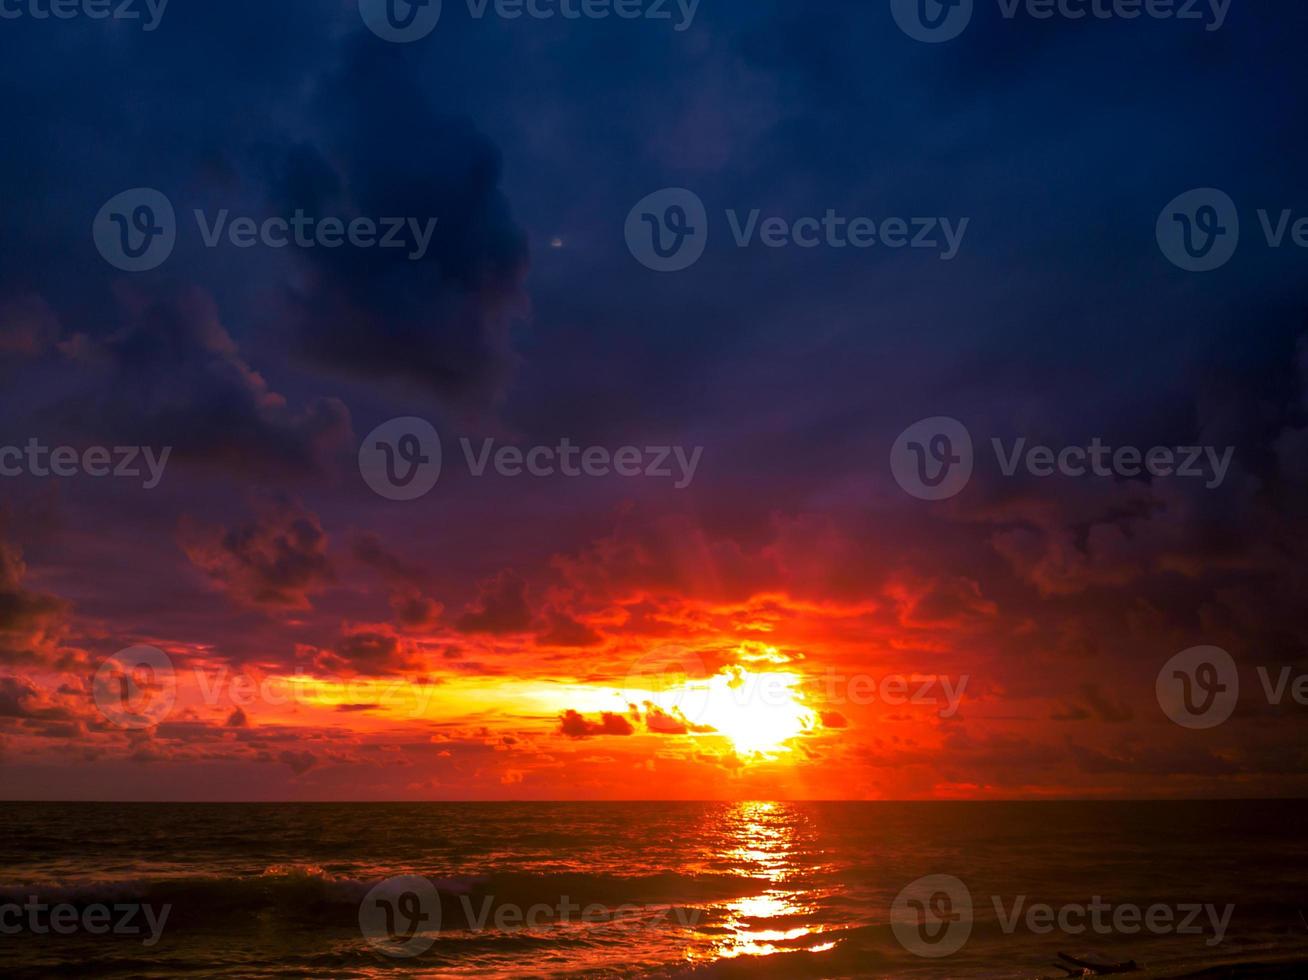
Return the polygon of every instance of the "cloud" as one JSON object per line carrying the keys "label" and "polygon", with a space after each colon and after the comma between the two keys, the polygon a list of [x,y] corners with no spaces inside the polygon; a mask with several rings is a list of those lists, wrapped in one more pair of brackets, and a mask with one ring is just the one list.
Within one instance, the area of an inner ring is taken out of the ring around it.
{"label": "cloud", "polygon": [[127,432],[136,444],[171,448],[173,461],[261,475],[298,476],[326,473],[336,455],[353,440],[349,410],[337,398],[316,398],[297,409],[248,363],[221,321],[216,303],[208,293],[196,287],[177,288],[157,295],[135,285],[114,294],[125,323],[110,335],[97,339],[82,335],[64,341],[60,353],[29,369],[35,379],[48,380],[46,416],[61,427],[84,438],[121,442]]}
{"label": "cloud", "polygon": [[500,187],[501,154],[469,121],[439,113],[428,101],[428,88],[409,73],[408,62],[368,38],[347,41],[338,73],[317,85],[315,136],[289,153],[276,179],[276,193],[285,211],[302,208],[309,214],[375,218],[402,217],[422,224],[436,219],[429,250],[419,257],[417,249],[304,249],[299,256],[307,274],[291,294],[291,309],[298,314],[300,344],[313,361],[344,374],[382,382],[399,382],[450,400],[486,404],[498,394],[512,365],[507,333],[510,317],[526,309],[522,286],[528,264],[525,234],[515,225]]}
{"label": "cloud", "polygon": [[300,751],[282,750],[278,756],[278,760],[288,766],[296,776],[303,775],[318,764],[319,760],[315,754],[307,751]]}
{"label": "cloud", "polygon": [[597,632],[567,613],[552,608],[544,614],[546,626],[544,631],[536,636],[536,645],[558,647],[579,648],[597,646],[603,644],[603,637]]}
{"label": "cloud", "polygon": [[259,607],[302,609],[310,608],[309,594],[334,581],[335,573],[327,553],[328,539],[316,515],[287,498],[278,496],[259,500],[257,519],[227,530],[203,529],[186,520],[180,530],[181,543],[189,560],[237,601]]}
{"label": "cloud", "polygon": [[422,669],[422,659],[416,647],[409,640],[396,635],[388,626],[359,627],[345,634],[331,650],[321,651],[316,659],[318,666],[325,669],[361,675],[378,676],[401,674]]}
{"label": "cloud", "polygon": [[8,298],[0,297],[0,355],[18,355],[33,356],[47,352],[59,338],[60,326],[58,314],[40,295],[25,293],[15,295]]}
{"label": "cloud", "polygon": [[73,739],[87,735],[88,724],[99,721],[83,696],[71,690],[49,691],[26,676],[0,675],[0,730],[36,738]]}
{"label": "cloud", "polygon": [[403,585],[417,585],[423,583],[429,576],[425,568],[398,555],[385,544],[380,536],[374,533],[356,533],[351,536],[350,543],[351,554],[356,560],[377,571],[388,580]]}
{"label": "cloud", "polygon": [[395,593],[391,596],[390,603],[399,627],[410,630],[421,630],[434,628],[444,612],[443,604],[414,590],[407,590]]}
{"label": "cloud", "polygon": [[688,733],[689,728],[688,723],[679,712],[671,714],[652,704],[646,704],[645,723],[648,731],[659,734],[683,735]]}
{"label": "cloud", "polygon": [[524,632],[531,627],[532,615],[526,597],[526,585],[522,578],[513,572],[503,572],[494,579],[482,585],[480,596],[476,605],[461,615],[456,622],[457,629],[465,633],[510,634]]}
{"label": "cloud", "polygon": [[616,736],[628,736],[634,734],[634,728],[630,721],[622,715],[603,711],[598,722],[591,721],[573,709],[567,709],[560,717],[559,733],[572,738],[584,738],[603,735]]}
{"label": "cloud", "polygon": [[65,632],[70,605],[58,597],[26,588],[23,583],[26,576],[26,567],[19,547],[0,538],[0,662],[11,664],[24,663],[51,663],[60,658],[60,642]]}
{"label": "cloud", "polygon": [[1087,720],[1093,717],[1101,721],[1111,723],[1124,723],[1134,720],[1134,712],[1129,706],[1106,695],[1097,684],[1090,683],[1081,684],[1080,692],[1086,708],[1080,703],[1072,702],[1053,712],[1050,716],[1054,721],[1078,721]]}
{"label": "cloud", "polygon": [[679,709],[674,708],[669,712],[647,701],[644,706],[644,719],[647,730],[654,734],[681,735],[692,733],[711,733],[717,730],[711,726],[690,722]]}

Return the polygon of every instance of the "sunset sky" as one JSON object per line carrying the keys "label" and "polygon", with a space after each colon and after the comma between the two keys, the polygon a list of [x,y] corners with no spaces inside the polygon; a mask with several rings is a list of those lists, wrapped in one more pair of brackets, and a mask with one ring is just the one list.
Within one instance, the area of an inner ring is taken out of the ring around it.
{"label": "sunset sky", "polygon": [[[280,0],[241,17],[225,4],[176,2],[156,31],[102,21],[0,23],[0,377],[0,445],[173,447],[161,480],[0,476],[0,798],[194,800],[1007,798],[1301,795],[1308,789],[1302,707],[1267,703],[1255,668],[1305,670],[1308,501],[1308,251],[1262,242],[1255,209],[1307,213],[1305,11],[1287,4],[1274,26],[1235,9],[1220,33],[1166,23],[1004,22],[989,8],[951,45],[920,45],[897,30],[884,3],[703,2],[689,31],[648,22],[477,21],[449,0],[438,30],[418,44],[388,44],[368,32],[347,0]],[[422,259],[354,250],[206,247],[191,214],[284,215],[318,213],[440,219]],[[919,250],[735,247],[725,214],[967,217],[967,239],[948,262]],[[989,446],[1006,444],[1234,447],[1225,480],[1004,476]],[[694,478],[472,475],[461,440],[473,445],[700,448]],[[1245,241],[1224,269],[1192,275],[1168,263],[1154,237],[1160,209],[1189,188],[1213,186],[1240,202]],[[1154,695],[1160,667],[1197,644],[1227,649],[1242,668],[1241,707],[1221,728],[1195,732],[1169,722]],[[644,268],[623,241],[632,205],[666,187],[690,188],[706,203],[712,229],[703,259],[675,275]],[[178,210],[177,250],[157,270],[123,273],[98,253],[91,226],[105,201],[138,186],[160,189]],[[901,431],[935,415],[962,420],[977,446],[977,472],[956,498],[926,502],[900,490],[889,463]],[[444,447],[440,482],[417,501],[389,500],[368,488],[356,459],[365,436],[390,419],[429,419]],[[91,681],[107,657],[138,644],[162,649],[176,669],[176,703],[157,725],[126,729],[97,709]]]}

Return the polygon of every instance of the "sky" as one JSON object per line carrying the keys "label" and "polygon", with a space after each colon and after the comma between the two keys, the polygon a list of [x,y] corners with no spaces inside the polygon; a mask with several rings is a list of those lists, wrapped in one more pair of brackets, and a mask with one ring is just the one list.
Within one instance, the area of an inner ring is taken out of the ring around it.
{"label": "sky", "polygon": [[[431,32],[401,44],[380,36],[372,0],[323,0],[135,3],[141,18],[41,17],[42,0],[7,0],[0,26],[0,400],[0,798],[180,800],[1249,798],[1304,794],[1305,527],[1308,522],[1308,269],[1305,9],[1232,3],[1222,20],[1050,16],[977,0],[959,36],[930,44],[902,29],[903,3],[709,0],[661,18],[516,17],[448,0]],[[1199,272],[1176,245],[1187,213],[1197,232],[1240,244]],[[1176,684],[1220,714],[1176,716]]]}

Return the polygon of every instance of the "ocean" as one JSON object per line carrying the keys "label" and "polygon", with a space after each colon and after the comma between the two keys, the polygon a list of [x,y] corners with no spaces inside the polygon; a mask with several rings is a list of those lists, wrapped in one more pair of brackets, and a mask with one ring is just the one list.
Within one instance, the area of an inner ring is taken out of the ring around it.
{"label": "ocean", "polygon": [[895,977],[972,978],[1066,976],[1058,962],[1135,962],[1141,976],[1181,976],[1226,962],[1308,960],[1308,843],[1302,831],[1302,802],[1281,802],[233,804],[0,804],[0,973],[7,977],[239,977],[243,978],[506,977]]}

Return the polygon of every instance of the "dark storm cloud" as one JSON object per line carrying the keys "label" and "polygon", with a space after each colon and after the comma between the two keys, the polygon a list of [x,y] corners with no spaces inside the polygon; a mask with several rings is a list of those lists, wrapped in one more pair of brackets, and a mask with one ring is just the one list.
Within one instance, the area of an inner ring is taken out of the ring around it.
{"label": "dark storm cloud", "polygon": [[[0,182],[13,193],[0,228],[0,360],[24,358],[3,398],[10,415],[28,414],[67,431],[173,443],[178,457],[267,474],[315,471],[350,439],[349,411],[328,393],[341,375],[405,385],[439,401],[487,404],[503,386],[513,361],[507,334],[509,318],[521,308],[527,248],[499,186],[499,151],[466,119],[443,111],[412,77],[399,52],[366,33],[352,5],[289,4],[174,8],[156,33],[116,31],[113,23],[7,21],[0,42],[0,78],[10,92],[0,144]],[[383,249],[299,249],[299,256],[204,247],[192,210],[266,218],[304,209],[317,217],[437,219],[429,251],[418,263]],[[120,274],[97,255],[88,228],[101,203],[121,190],[154,186],[170,198],[178,213],[178,248],[158,270],[134,276]],[[267,382],[260,369],[289,348],[330,370],[331,378],[295,376],[286,391]],[[79,143],[99,146],[91,171],[66,147]]]}
{"label": "dark storm cloud", "polygon": [[388,548],[379,535],[372,533],[360,533],[352,536],[350,542],[351,553],[355,559],[376,570],[390,581],[402,585],[417,585],[429,578],[429,573],[423,567],[400,556]]}
{"label": "dark storm cloud", "polygon": [[134,307],[130,322],[99,342],[82,335],[65,340],[53,356],[25,367],[30,377],[48,377],[61,396],[35,413],[43,424],[90,439],[172,448],[170,459],[233,471],[253,471],[269,477],[321,473],[352,436],[349,411],[338,398],[313,398],[302,407],[292,407],[245,359],[222,323],[212,298],[196,288],[165,297],[131,296],[125,304]]}
{"label": "dark storm cloud", "polygon": [[364,218],[402,217],[421,223],[436,220],[430,251],[415,260],[416,250],[307,250],[303,258],[311,271],[294,296],[302,315],[300,339],[309,355],[333,369],[373,379],[395,381],[453,399],[484,398],[499,391],[511,363],[507,332],[510,315],[521,311],[527,255],[525,236],[514,223],[500,186],[500,152],[467,120],[440,114],[402,59],[375,39],[363,38],[348,47],[341,72],[324,85],[315,108],[322,137],[289,153],[278,197],[283,209]]}
{"label": "dark storm cloud", "polygon": [[403,675],[422,668],[422,660],[411,643],[404,638],[396,635],[386,627],[356,629],[341,637],[332,649],[320,652],[315,662],[319,668],[329,671],[368,676]]}
{"label": "dark storm cloud", "polygon": [[19,548],[3,537],[5,528],[0,524],[0,664],[49,662],[59,656],[59,642],[66,629],[66,621],[71,609],[70,604],[56,596],[31,589],[25,583],[27,568]]}
{"label": "dark storm cloud", "polygon": [[603,637],[596,631],[567,613],[556,609],[550,609],[544,614],[545,624],[544,631],[537,635],[536,641],[538,645],[575,648],[597,646],[603,642]]}
{"label": "dark storm cloud", "polygon": [[189,561],[239,602],[261,607],[301,609],[310,608],[310,594],[335,580],[335,570],[328,553],[328,539],[317,516],[298,503],[279,496],[257,501],[258,517],[230,529],[202,527],[190,520],[183,523],[179,536]]}
{"label": "dark storm cloud", "polygon": [[530,627],[532,619],[531,610],[526,597],[526,584],[521,577],[511,572],[503,572],[493,580],[483,583],[477,603],[458,618],[456,625],[461,632],[472,633],[505,634],[525,631]]}

